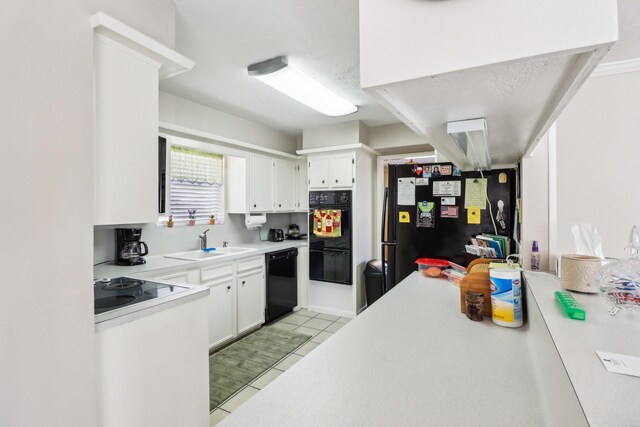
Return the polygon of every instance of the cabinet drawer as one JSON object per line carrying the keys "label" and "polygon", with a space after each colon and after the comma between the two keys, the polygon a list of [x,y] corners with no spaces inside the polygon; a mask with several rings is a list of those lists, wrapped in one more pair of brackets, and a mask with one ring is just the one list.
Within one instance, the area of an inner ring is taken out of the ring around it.
{"label": "cabinet drawer", "polygon": [[234,272],[233,263],[229,263],[221,266],[217,266],[202,268],[200,271],[201,282],[219,279],[229,276],[233,276]]}
{"label": "cabinet drawer", "polygon": [[238,261],[238,273],[240,273],[249,270],[256,269],[261,267],[264,268],[265,264],[265,259],[263,255],[258,257],[254,257],[249,259],[243,260]]}

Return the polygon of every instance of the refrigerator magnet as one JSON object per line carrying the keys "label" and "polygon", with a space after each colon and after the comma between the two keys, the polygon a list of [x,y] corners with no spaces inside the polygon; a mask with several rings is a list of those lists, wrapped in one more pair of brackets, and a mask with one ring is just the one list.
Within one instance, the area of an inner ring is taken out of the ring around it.
{"label": "refrigerator magnet", "polygon": [[399,213],[398,222],[401,223],[410,223],[410,216],[409,212],[405,211],[400,211]]}
{"label": "refrigerator magnet", "polygon": [[481,224],[481,209],[478,207],[469,207],[467,210],[468,215],[467,222],[469,224]]}
{"label": "refrigerator magnet", "polygon": [[456,201],[455,197],[441,197],[441,205],[445,206],[449,206],[456,205]]}
{"label": "refrigerator magnet", "polygon": [[429,178],[416,178],[415,185],[418,186],[425,186],[429,185]]}
{"label": "refrigerator magnet", "polygon": [[457,218],[459,217],[458,210],[459,210],[458,206],[441,206],[441,218]]}
{"label": "refrigerator magnet", "polygon": [[446,176],[452,175],[452,166],[450,165],[441,165],[440,171],[441,175]]}
{"label": "refrigerator magnet", "polygon": [[461,176],[461,169],[457,167],[454,166],[452,172],[452,176]]}
{"label": "refrigerator magnet", "polygon": [[417,204],[417,212],[416,227],[421,228],[435,228],[435,220],[434,213],[435,203],[433,202],[422,201]]}

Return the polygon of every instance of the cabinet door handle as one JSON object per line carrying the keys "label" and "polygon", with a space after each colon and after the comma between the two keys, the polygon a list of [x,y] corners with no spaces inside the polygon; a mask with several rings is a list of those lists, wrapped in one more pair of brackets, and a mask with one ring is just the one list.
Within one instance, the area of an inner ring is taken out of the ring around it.
{"label": "cabinet door handle", "polygon": [[245,284],[245,281],[242,281],[242,286],[246,285]]}
{"label": "cabinet door handle", "polygon": [[253,207],[256,208],[257,206],[258,205],[254,204]]}
{"label": "cabinet door handle", "polygon": [[281,207],[283,205],[279,204],[278,207]]}
{"label": "cabinet door handle", "polygon": [[227,286],[227,288],[225,289],[230,290],[231,288],[231,286]]}
{"label": "cabinet door handle", "polygon": [[335,179],[335,182],[338,183],[338,179]]}
{"label": "cabinet door handle", "polygon": [[323,185],[325,182],[323,179],[322,181]]}

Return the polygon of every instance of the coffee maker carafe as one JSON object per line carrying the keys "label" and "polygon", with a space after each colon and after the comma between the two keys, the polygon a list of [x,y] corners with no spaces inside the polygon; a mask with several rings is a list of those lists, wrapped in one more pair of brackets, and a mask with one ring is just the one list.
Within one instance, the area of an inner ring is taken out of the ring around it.
{"label": "coffee maker carafe", "polygon": [[[142,257],[148,254],[148,248],[145,242],[140,241],[142,229],[140,228],[116,228],[116,264],[129,266],[143,264],[147,261]],[[144,252],[142,252],[142,247],[144,247]]]}

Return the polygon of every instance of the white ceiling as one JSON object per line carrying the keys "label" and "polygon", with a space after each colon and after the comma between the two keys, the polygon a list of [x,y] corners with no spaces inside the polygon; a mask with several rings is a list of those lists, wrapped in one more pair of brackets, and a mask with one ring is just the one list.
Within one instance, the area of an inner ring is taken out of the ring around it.
{"label": "white ceiling", "polygon": [[[228,113],[234,114],[293,135],[300,135],[303,129],[361,119],[369,127],[399,122],[396,118],[359,88],[359,51],[358,0],[176,0],[176,50],[196,62],[196,67],[190,72],[162,81],[161,90]],[[246,67],[250,64],[268,59],[280,55],[287,55],[290,63],[294,64],[360,108],[356,114],[331,119],[291,99],[246,74]]]}
{"label": "white ceiling", "polygon": [[[176,7],[176,50],[195,61],[196,69],[161,82],[162,90],[210,107],[234,114],[293,135],[300,135],[303,129],[361,119],[368,127],[400,122],[397,118],[359,88],[359,53],[358,0],[174,0]],[[274,57],[285,54],[291,61],[361,109],[357,113],[339,118],[330,118],[302,105],[247,75],[246,67],[250,64]],[[604,62],[640,57],[640,2],[636,0],[619,0],[620,40],[605,58]],[[464,115],[465,109],[478,109],[483,100],[475,100],[471,104],[461,97],[458,111],[447,111],[448,117],[437,117],[444,120]],[[505,140],[520,137],[510,134],[506,127],[497,131],[504,134]],[[523,105],[521,114],[530,109],[531,105]],[[514,94],[496,94],[497,98]],[[527,89],[535,91],[535,84]]]}

